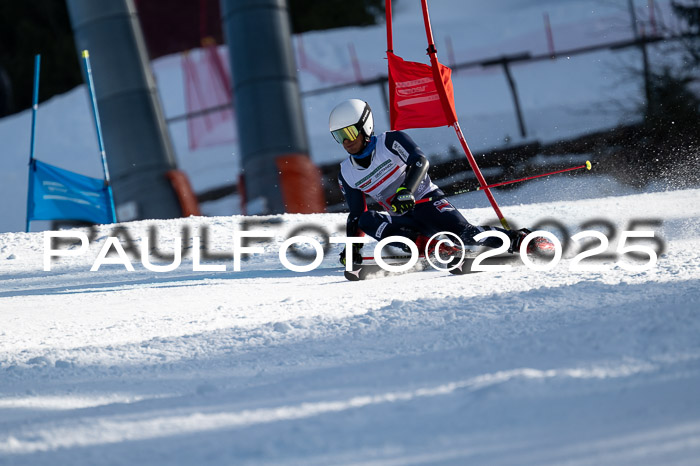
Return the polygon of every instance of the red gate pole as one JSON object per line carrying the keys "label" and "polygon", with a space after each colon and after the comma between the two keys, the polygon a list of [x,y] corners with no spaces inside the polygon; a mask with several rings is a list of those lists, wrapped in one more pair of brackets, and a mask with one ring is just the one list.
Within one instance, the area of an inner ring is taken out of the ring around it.
{"label": "red gate pole", "polygon": [[392,19],[392,15],[391,0],[385,0],[386,27],[387,35],[387,52],[393,52],[393,36]]}
{"label": "red gate pole", "polygon": [[423,12],[426,34],[428,42],[428,52],[430,59],[433,72],[434,81],[448,121],[454,128],[464,151],[471,168],[476,175],[477,179],[499,219],[503,227],[508,230],[511,229],[507,221],[502,213],[485,180],[467,143],[458,121],[452,105],[450,105],[444,83],[439,69],[437,57],[437,51],[435,47],[430,22],[427,4],[427,0],[421,0]]}
{"label": "red gate pole", "polygon": [[510,230],[510,226],[501,211],[495,199],[492,194],[490,189],[477,164],[471,152],[465,139],[459,123],[455,120],[454,128],[467,157],[468,161],[478,180],[482,188],[481,189],[486,195],[502,225],[505,229]]}

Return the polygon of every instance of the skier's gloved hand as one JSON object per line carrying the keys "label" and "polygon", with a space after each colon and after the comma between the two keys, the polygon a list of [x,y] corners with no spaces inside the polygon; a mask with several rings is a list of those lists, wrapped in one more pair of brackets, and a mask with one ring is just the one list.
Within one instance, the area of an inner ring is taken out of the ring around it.
{"label": "skier's gloved hand", "polygon": [[[531,230],[524,228],[517,230],[513,231],[513,230],[509,231],[508,234],[511,239],[511,243],[508,252],[516,254],[519,253],[520,247],[524,239],[527,235],[531,233]],[[528,249],[532,249],[529,246]]]}
{"label": "skier's gloved hand", "polygon": [[392,211],[397,213],[402,214],[411,210],[415,207],[415,199],[413,194],[406,187],[400,186],[397,190],[395,195],[391,203]]}
{"label": "skier's gloved hand", "polygon": [[[363,260],[361,252],[362,244],[358,243],[353,243],[352,248],[351,255],[353,264],[361,264]],[[343,266],[347,265],[346,264],[346,248],[344,248],[340,254],[340,261]]]}

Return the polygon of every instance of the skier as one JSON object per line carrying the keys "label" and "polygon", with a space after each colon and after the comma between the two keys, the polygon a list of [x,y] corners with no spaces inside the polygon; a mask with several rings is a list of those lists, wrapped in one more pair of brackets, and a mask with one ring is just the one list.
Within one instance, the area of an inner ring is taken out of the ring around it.
{"label": "skier", "polygon": [[[522,240],[530,231],[526,230],[511,231],[487,226],[474,226],[467,221],[432,181],[428,173],[429,162],[422,151],[406,133],[399,131],[389,131],[375,136],[373,118],[369,103],[356,99],[351,99],[338,104],[330,114],[329,129],[334,138],[348,152],[349,157],[340,164],[339,183],[349,208],[346,230],[347,237],[359,236],[363,232],[378,240],[391,236],[401,236],[412,240],[422,253],[429,237],[440,232],[450,232],[458,235],[467,246],[484,246],[495,248],[502,246],[501,238],[489,237],[477,242],[473,237],[486,230],[497,230],[505,233],[511,240],[509,251],[517,251]],[[387,212],[367,211],[365,195],[371,196]],[[357,264],[362,263],[361,244],[353,244],[352,261]],[[345,266],[346,252],[344,248],[340,255],[340,261]],[[415,201],[428,198],[428,202],[417,203]]]}

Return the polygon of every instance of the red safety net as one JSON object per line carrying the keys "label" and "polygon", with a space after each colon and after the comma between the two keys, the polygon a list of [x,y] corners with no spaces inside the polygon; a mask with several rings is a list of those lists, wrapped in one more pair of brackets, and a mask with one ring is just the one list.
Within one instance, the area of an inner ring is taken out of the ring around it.
{"label": "red safety net", "polygon": [[[309,73],[317,78],[319,81],[336,84],[343,84],[358,81],[357,76],[358,72],[356,69],[354,78],[348,74],[347,70],[332,70],[317,62],[310,56],[306,53],[302,35],[297,35],[296,38],[298,61],[299,69]],[[359,68],[359,65],[353,65]]]}
{"label": "red safety net", "polygon": [[227,54],[224,48],[220,49],[213,43],[197,51],[183,54],[182,59],[182,65],[185,87],[186,112],[189,116],[187,122],[190,149],[194,149],[234,142],[238,139],[235,124]]}

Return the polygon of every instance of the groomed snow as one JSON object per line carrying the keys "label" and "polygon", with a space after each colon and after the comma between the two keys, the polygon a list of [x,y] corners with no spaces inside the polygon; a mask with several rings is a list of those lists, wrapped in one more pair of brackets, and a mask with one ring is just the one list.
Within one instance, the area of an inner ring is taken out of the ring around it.
{"label": "groomed snow", "polygon": [[[189,255],[176,271],[154,274],[135,261],[135,273],[119,265],[103,265],[97,273],[88,270],[112,228],[102,226],[86,257],[58,259],[49,273],[42,270],[43,233],[4,233],[0,241],[0,464],[56,465],[167,464],[694,464],[700,456],[700,207],[700,189],[552,203],[511,205],[503,208],[510,221],[524,226],[545,218],[557,217],[574,233],[591,218],[608,219],[621,231],[634,219],[659,219],[666,250],[652,271],[630,272],[612,263],[606,271],[572,272],[570,254],[553,272],[535,272],[521,266],[506,272],[453,276],[435,270],[357,283],[344,281],[333,250],[317,270],[299,274],[283,269],[276,256],[280,240],[302,224],[316,224],[335,234],[345,221],[342,214],[284,215],[281,223],[248,228],[273,230],[279,237],[234,273],[230,259],[216,262],[227,266],[227,272],[193,272]],[[151,224],[158,229],[160,252],[172,251],[173,240],[187,224],[193,233],[208,225],[211,252],[226,252],[244,217],[217,217],[123,224],[138,248]],[[490,208],[463,211],[475,224],[495,221]]]}

